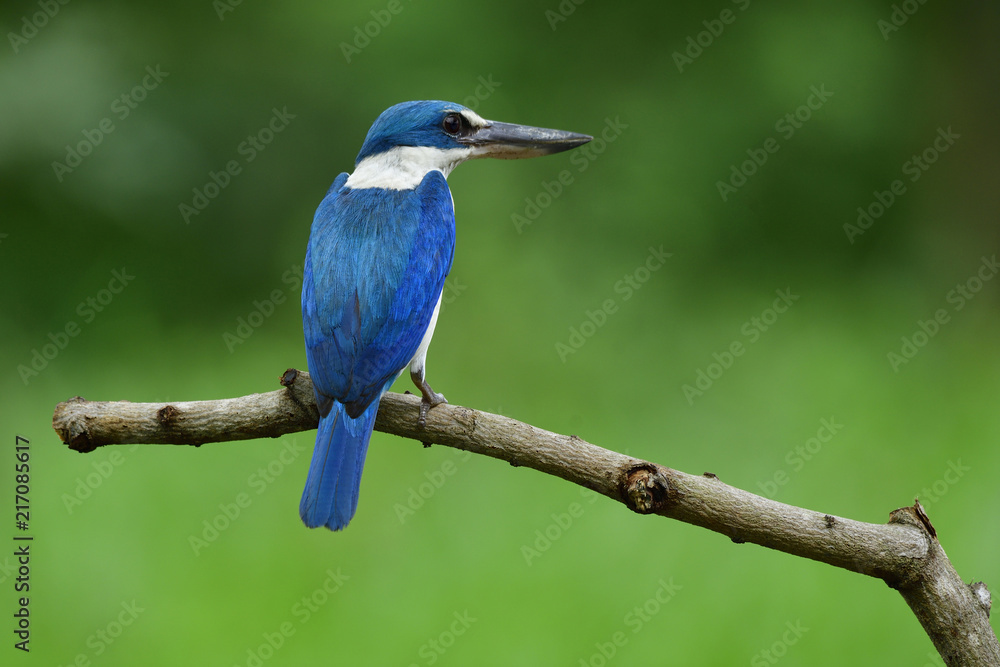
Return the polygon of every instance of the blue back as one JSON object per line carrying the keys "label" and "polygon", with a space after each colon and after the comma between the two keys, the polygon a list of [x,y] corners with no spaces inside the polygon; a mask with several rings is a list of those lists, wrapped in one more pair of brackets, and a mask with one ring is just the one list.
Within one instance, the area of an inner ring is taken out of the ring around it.
{"label": "blue back", "polygon": [[343,403],[349,416],[357,417],[407,365],[415,353],[426,330],[453,259],[455,238],[453,202],[444,177],[439,171],[430,171],[416,189],[399,191],[376,188],[354,190],[344,187],[348,174],[339,175],[316,211],[307,251],[302,294],[302,307],[308,365],[319,399],[321,416],[329,412],[331,398]]}

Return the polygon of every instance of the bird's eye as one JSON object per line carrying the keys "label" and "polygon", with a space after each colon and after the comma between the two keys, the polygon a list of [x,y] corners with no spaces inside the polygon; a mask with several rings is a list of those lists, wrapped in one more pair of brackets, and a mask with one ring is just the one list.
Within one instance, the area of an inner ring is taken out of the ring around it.
{"label": "bird's eye", "polygon": [[462,128],[462,119],[461,114],[453,113],[448,115],[443,119],[442,126],[445,132],[452,135],[458,135]]}

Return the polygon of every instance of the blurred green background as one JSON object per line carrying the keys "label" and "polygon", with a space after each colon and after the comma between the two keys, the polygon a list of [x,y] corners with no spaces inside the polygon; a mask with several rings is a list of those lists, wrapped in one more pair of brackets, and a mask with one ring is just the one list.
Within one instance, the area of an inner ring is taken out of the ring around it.
{"label": "blurred green background", "polygon": [[[10,557],[2,560],[3,664],[279,665],[936,664],[932,645],[900,597],[880,582],[655,517],[642,517],[554,478],[480,457],[376,434],[371,444],[358,515],[343,534],[306,530],[296,515],[314,434],[202,447],[118,447],[80,456],[61,445],[49,425],[54,404],[78,394],[93,400],[172,401],[228,397],[273,390],[286,367],[304,367],[297,278],[314,209],[337,174],[350,169],[367,129],[382,109],[409,98],[463,101],[485,117],[594,134],[590,148],[524,162],[481,161],[461,166],[450,178],[458,219],[458,247],[445,305],[429,355],[429,381],[453,403],[496,412],[696,474],[711,470],[728,483],[796,505],[876,523],[919,495],[961,576],[1000,586],[998,352],[997,210],[998,12],[996,3],[760,3],[618,3],[522,0],[483,6],[453,1],[230,3],[204,1],[171,4],[14,2],[0,8],[0,157],[3,395],[5,513],[10,518],[14,437],[27,437],[32,445],[32,638],[30,658],[10,647],[14,597]],[[673,255],[653,273],[639,269],[660,246]],[[862,207],[874,217],[862,235],[847,233]],[[799,297],[783,312],[770,311],[780,289]],[[213,196],[192,216],[197,191]]]}

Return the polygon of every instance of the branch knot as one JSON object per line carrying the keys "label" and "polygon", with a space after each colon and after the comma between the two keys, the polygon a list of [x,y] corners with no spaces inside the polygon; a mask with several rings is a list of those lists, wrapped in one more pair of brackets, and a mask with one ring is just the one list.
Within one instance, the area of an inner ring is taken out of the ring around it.
{"label": "branch knot", "polygon": [[652,464],[647,463],[633,468],[626,473],[622,486],[622,496],[627,506],[635,512],[641,514],[658,513],[668,504],[670,488],[667,477],[658,467]]}

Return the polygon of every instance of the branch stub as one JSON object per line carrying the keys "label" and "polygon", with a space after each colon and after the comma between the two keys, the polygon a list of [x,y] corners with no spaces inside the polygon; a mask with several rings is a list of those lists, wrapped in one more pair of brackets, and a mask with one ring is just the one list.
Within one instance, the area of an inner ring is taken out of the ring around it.
{"label": "branch stub", "polygon": [[647,464],[633,468],[627,472],[622,485],[622,495],[627,506],[638,514],[645,514],[656,513],[666,506],[670,490],[669,483],[666,475],[655,466]]}

